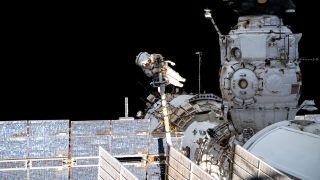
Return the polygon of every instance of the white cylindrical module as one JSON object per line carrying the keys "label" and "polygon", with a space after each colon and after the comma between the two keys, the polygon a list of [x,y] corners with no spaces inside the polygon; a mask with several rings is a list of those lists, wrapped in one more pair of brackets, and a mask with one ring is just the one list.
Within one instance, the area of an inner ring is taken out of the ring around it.
{"label": "white cylindrical module", "polygon": [[302,34],[294,34],[284,25],[279,17],[271,15],[264,15],[262,16],[244,16],[239,18],[238,23],[238,28],[230,31],[230,34],[220,39],[221,51],[221,58],[220,87],[222,94],[224,106],[227,109],[233,123],[238,132],[242,132],[244,129],[251,128],[256,132],[271,124],[284,120],[294,119],[297,109],[300,92],[301,82],[298,58],[298,43]]}

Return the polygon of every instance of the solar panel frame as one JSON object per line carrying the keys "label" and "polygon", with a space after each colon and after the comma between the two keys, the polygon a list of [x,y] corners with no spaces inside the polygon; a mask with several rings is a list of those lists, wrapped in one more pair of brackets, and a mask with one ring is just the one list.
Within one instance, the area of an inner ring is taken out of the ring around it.
{"label": "solar panel frame", "polygon": [[[98,153],[99,146],[111,152],[113,156],[122,157],[137,157],[145,158],[150,150],[151,139],[150,132],[150,120],[140,119],[138,120],[104,120],[82,121],[58,120],[34,120],[12,121],[4,121],[0,122],[0,132],[3,136],[0,139],[0,177],[6,178],[10,176],[25,179],[84,179],[96,179],[98,175]],[[150,168],[143,163],[127,164],[125,165],[142,178],[146,178],[146,173]],[[160,169],[155,164],[152,170],[160,174]],[[66,163],[69,158],[71,160],[71,164]],[[127,176],[125,173],[120,176]],[[154,178],[158,176],[154,173]]]}

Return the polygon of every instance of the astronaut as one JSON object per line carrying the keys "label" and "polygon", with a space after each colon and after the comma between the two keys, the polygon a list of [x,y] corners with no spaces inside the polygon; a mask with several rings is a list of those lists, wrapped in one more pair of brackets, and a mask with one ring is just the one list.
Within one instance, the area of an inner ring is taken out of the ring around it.
{"label": "astronaut", "polygon": [[162,72],[162,75],[165,81],[165,85],[171,84],[178,87],[183,87],[183,84],[180,82],[185,82],[186,79],[182,77],[175,71],[170,67],[169,68],[169,64],[173,66],[176,64],[173,62],[168,60],[164,61],[162,55],[160,54],[150,54],[146,52],[140,52],[137,57],[136,60],[136,64],[141,67],[145,74],[149,77],[153,77],[153,80],[152,85],[157,86],[158,83],[163,83],[161,82],[156,82],[158,81],[159,73]]}

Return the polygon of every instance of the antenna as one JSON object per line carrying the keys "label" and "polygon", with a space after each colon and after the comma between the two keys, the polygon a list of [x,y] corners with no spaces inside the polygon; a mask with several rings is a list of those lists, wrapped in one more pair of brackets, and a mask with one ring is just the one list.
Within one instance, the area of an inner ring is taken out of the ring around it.
{"label": "antenna", "polygon": [[202,93],[201,92],[201,64],[202,52],[201,51],[197,51],[199,52],[194,53],[198,55],[198,62],[199,60],[198,65],[199,71],[198,69],[199,73],[198,78],[199,93],[198,94]]}
{"label": "antenna", "polygon": [[120,117],[119,120],[134,120],[134,118],[133,117],[129,117],[129,110],[128,101],[128,97],[125,97],[125,117]]}
{"label": "antenna", "polygon": [[129,112],[128,107],[128,97],[125,97],[125,118],[128,118],[128,110]]}
{"label": "antenna", "polygon": [[217,32],[219,36],[220,39],[222,36],[223,36],[220,31],[215,22],[213,18],[212,19],[211,10],[209,9],[204,9],[205,13],[205,18],[210,19],[212,23],[213,24],[215,29]]}

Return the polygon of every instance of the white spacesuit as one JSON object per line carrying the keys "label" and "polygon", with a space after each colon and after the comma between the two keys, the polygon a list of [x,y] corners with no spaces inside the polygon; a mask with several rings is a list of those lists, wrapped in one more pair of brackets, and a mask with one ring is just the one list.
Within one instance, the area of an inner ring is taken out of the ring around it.
{"label": "white spacesuit", "polygon": [[169,68],[169,64],[173,66],[175,65],[175,63],[171,61],[164,61],[162,56],[159,54],[151,54],[151,55],[146,52],[140,52],[137,57],[136,60],[136,64],[141,67],[145,74],[149,77],[153,77],[154,81],[153,83],[155,86],[160,70],[163,74],[163,77],[165,81],[166,84],[171,84],[178,87],[183,87],[183,84],[180,82],[185,82],[186,79],[182,77],[175,71],[170,67]]}

